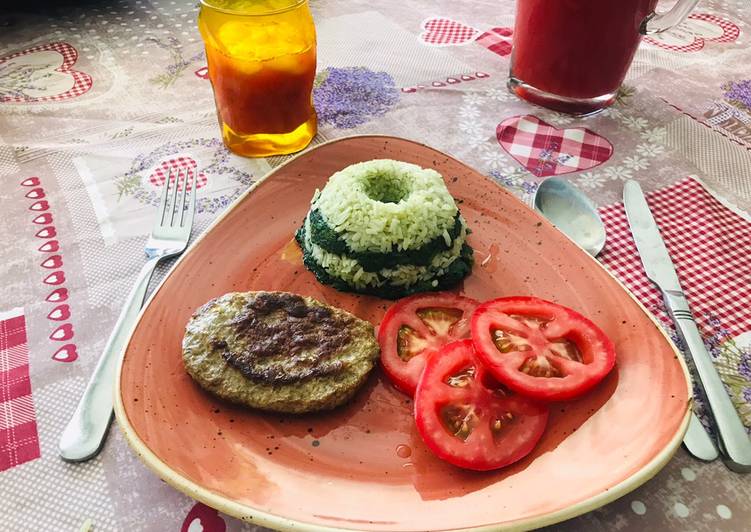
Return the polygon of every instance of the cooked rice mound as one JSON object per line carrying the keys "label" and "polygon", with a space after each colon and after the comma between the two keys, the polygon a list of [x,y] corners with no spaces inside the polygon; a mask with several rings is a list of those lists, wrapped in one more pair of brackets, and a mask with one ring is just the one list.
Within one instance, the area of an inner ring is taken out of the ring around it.
{"label": "cooked rice mound", "polygon": [[334,174],[322,191],[316,191],[307,217],[295,236],[303,251],[304,263],[317,277],[320,282],[331,285],[340,290],[371,294],[393,299],[417,292],[446,289],[455,285],[470,273],[472,265],[472,249],[466,242],[468,229],[440,174],[434,170],[403,162],[383,159],[352,165]]}

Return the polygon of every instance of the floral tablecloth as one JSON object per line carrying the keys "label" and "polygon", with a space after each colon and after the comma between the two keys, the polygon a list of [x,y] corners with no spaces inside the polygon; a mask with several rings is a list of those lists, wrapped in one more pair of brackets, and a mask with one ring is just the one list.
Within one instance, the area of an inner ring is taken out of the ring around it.
{"label": "floral tablecloth", "polygon": [[[99,458],[79,465],[63,463],[55,453],[59,433],[72,412],[142,261],[142,249],[164,179],[162,163],[176,157],[198,169],[199,202],[194,238],[250,184],[286,158],[247,160],[228,153],[220,141],[202,45],[196,27],[197,2],[181,0],[105,0],[97,2],[16,3],[0,13],[0,236],[0,494],[0,530],[77,530],[88,521],[97,530],[236,530],[253,528],[179,494],[144,468],[115,428]],[[505,81],[513,39],[514,3],[508,0],[382,2],[311,0],[319,38],[319,63],[314,98],[321,130],[314,143],[356,133],[385,133],[414,139],[455,155],[528,200],[542,178],[562,174],[581,187],[602,207],[620,200],[623,180],[634,177],[648,190],[661,189],[693,175],[741,216],[751,205],[751,10],[745,0],[704,0],[681,28],[643,42],[617,104],[597,116],[580,120],[525,104],[506,92]],[[706,465],[692,460],[682,448],[666,468],[647,484],[606,507],[551,528],[562,530],[747,530],[751,521],[751,481],[716,462]],[[747,426],[751,424],[751,322],[729,334],[719,322],[701,321],[714,356],[733,351],[723,367]],[[536,160],[520,156],[513,142],[499,142],[498,130],[533,121],[543,132],[582,126],[601,149],[592,157],[573,161],[553,145]]]}

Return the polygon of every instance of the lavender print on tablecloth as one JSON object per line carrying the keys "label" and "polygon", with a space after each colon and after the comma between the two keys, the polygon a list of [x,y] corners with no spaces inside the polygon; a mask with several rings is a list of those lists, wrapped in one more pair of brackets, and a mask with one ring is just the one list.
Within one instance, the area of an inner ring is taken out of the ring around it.
{"label": "lavender print on tablecloth", "polygon": [[378,116],[384,115],[399,101],[399,92],[392,77],[387,72],[375,72],[363,67],[353,67],[339,68],[329,67],[318,74],[313,91],[313,97],[319,123],[332,125],[342,129],[351,129],[363,124]]}
{"label": "lavender print on tablecloth", "polygon": [[161,189],[145,185],[148,181],[145,177],[161,162],[176,157],[193,155],[198,161],[197,171],[201,174],[205,174],[210,181],[214,177],[226,178],[233,185],[229,188],[224,187],[209,193],[202,193],[197,202],[196,210],[198,214],[214,214],[224,209],[252,183],[252,175],[234,166],[230,159],[230,153],[219,138],[196,138],[195,139],[166,143],[149,153],[137,155],[127,172],[115,178],[115,182],[120,199],[131,196],[144,204],[155,206],[159,205]]}
{"label": "lavender print on tablecloth", "polygon": [[751,79],[745,80],[733,81],[723,84],[724,96],[728,103],[745,110],[751,110]]}

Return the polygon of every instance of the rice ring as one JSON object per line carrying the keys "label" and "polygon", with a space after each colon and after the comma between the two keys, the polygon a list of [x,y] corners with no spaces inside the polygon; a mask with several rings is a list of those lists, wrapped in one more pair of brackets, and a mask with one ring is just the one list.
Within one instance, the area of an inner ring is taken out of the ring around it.
{"label": "rice ring", "polygon": [[322,191],[314,196],[311,209],[318,209],[328,224],[354,252],[376,252],[385,253],[419,248],[436,237],[443,235],[449,240],[448,232],[454,225],[458,209],[440,174],[434,170],[421,168],[416,165],[399,161],[380,159],[352,165],[334,174]]}

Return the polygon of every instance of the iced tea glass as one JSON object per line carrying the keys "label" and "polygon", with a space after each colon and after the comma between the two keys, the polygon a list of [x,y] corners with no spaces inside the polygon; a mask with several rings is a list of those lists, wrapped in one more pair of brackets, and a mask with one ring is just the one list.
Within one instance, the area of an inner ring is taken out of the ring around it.
{"label": "iced tea glass", "polygon": [[296,152],[307,146],[317,131],[316,117],[312,102],[312,90],[316,67],[316,37],[314,24],[307,0],[201,0],[201,8],[198,20],[199,28],[205,44],[209,73],[224,143],[235,153],[243,156],[258,157]]}

